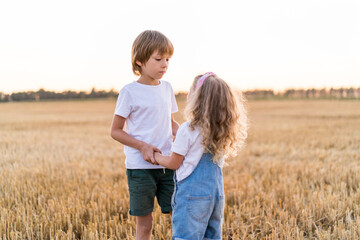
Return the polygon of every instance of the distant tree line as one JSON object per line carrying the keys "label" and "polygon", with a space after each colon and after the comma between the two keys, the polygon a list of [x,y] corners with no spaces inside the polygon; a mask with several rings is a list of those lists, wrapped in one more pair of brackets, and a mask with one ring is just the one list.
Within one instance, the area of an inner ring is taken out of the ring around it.
{"label": "distant tree line", "polygon": [[279,92],[275,92],[272,90],[258,90],[244,91],[243,93],[247,99],[360,99],[360,87],[356,88],[350,87],[352,88],[335,88],[325,89],[327,88],[319,89],[314,88],[310,89],[287,89],[284,91]]}
{"label": "distant tree line", "polygon": [[[243,93],[247,99],[360,99],[360,87],[358,88],[350,88],[310,89],[289,89],[280,92],[276,92],[273,90],[251,90],[243,91]],[[77,99],[81,100],[90,99],[111,98],[115,98],[118,96],[118,92],[113,89],[109,91],[92,89],[90,92],[80,91],[72,91],[70,90],[61,92],[47,91],[43,89],[36,91],[14,92],[16,93],[6,94],[0,92],[0,102],[8,102],[31,101],[61,100],[72,100]],[[186,98],[187,93],[181,92],[176,94],[178,98]]]}
{"label": "distant tree line", "polygon": [[0,102],[10,102],[15,101],[13,102],[24,101],[31,101],[54,100],[72,100],[76,99],[83,100],[87,99],[106,98],[113,98],[117,97],[118,93],[113,88],[109,91],[101,90],[96,90],[94,87],[90,92],[80,91],[74,91],[70,90],[61,92],[47,91],[43,89],[36,91],[17,92],[10,94],[5,94],[0,91]]}

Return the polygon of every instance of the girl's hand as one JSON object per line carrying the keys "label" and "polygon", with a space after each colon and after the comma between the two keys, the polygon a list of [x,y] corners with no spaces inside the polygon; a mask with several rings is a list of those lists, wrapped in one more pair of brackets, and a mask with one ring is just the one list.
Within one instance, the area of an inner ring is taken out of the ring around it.
{"label": "girl's hand", "polygon": [[184,159],[184,156],[173,152],[170,156],[164,156],[161,154],[157,152],[155,152],[154,155],[155,160],[158,164],[162,166],[170,169],[177,170],[180,166],[182,163]]}

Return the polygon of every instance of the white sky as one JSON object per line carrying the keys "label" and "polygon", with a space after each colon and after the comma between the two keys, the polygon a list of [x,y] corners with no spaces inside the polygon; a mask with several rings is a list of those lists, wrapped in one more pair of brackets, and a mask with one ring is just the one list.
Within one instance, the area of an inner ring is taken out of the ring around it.
{"label": "white sky", "polygon": [[147,29],[159,30],[171,40],[175,48],[169,69],[163,79],[171,82],[175,91],[186,91],[197,74],[210,70],[240,89],[271,88],[278,90],[289,88],[360,86],[360,0],[272,0],[231,1],[189,0],[86,1],[67,0],[57,1],[47,0],[17,1],[0,1],[0,92],[10,93],[16,91],[45,89],[59,91],[71,89],[75,90],[106,89],[114,88],[118,90],[124,85],[136,79],[131,70],[130,56],[132,42],[139,33]]}

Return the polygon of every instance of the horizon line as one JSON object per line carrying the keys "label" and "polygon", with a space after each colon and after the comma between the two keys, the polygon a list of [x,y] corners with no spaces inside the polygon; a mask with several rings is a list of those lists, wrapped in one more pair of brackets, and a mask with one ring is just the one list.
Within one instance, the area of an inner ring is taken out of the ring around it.
{"label": "horizon line", "polygon": [[[359,86],[340,86],[336,87],[332,86],[328,87],[290,87],[278,89],[274,88],[252,88],[242,89],[236,88],[236,90],[240,90],[241,92],[252,91],[266,91],[283,92],[289,90],[306,90],[315,89],[319,90],[323,89],[327,90],[334,89],[352,89],[350,88],[358,89],[360,88],[360,84]],[[86,89],[67,89],[65,88],[61,90],[47,89],[43,87],[37,88],[36,90],[34,89],[21,90],[17,91],[7,92],[0,90],[0,93],[6,94],[10,94],[22,92],[36,92],[42,89],[45,91],[56,92],[58,93],[63,92],[69,91],[80,92],[90,92],[94,89],[97,91],[106,91],[108,92],[112,90],[118,92],[117,88],[111,87],[113,88],[98,88],[94,86],[89,89],[85,90]],[[188,91],[182,90],[174,90],[174,94],[185,93],[189,92]]]}

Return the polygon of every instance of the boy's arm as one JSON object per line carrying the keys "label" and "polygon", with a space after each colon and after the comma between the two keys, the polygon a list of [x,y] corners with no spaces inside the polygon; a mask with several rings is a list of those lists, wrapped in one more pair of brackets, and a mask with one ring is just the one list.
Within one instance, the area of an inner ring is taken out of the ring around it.
{"label": "boy's arm", "polygon": [[111,128],[111,137],[121,143],[127,146],[137,149],[141,152],[143,157],[145,161],[151,161],[152,163],[156,163],[154,160],[154,152],[161,152],[161,150],[154,146],[150,144],[148,144],[133,137],[126,133],[123,129],[125,122],[126,119],[118,115],[114,115]]}
{"label": "boy's arm", "polygon": [[179,168],[182,163],[184,159],[184,156],[173,152],[170,156],[164,156],[160,153],[159,152],[155,152],[154,154],[155,160],[157,163],[167,168],[175,170]]}
{"label": "boy's arm", "polygon": [[175,138],[177,133],[179,126],[179,124],[175,121],[174,116],[174,114],[171,114],[171,118],[172,134]]}

